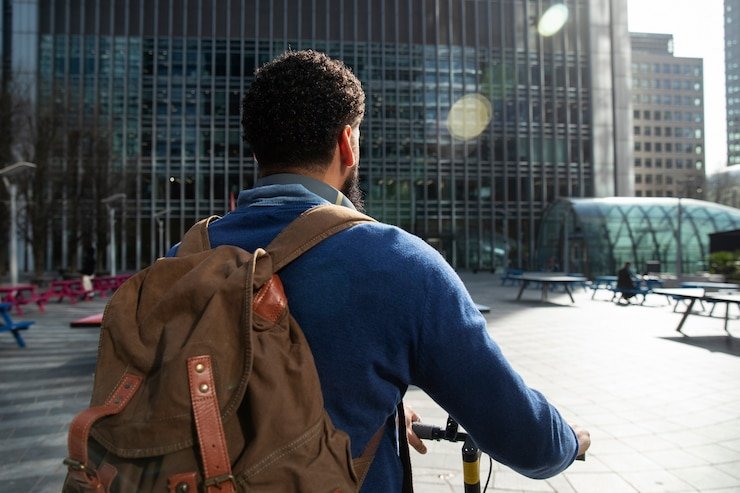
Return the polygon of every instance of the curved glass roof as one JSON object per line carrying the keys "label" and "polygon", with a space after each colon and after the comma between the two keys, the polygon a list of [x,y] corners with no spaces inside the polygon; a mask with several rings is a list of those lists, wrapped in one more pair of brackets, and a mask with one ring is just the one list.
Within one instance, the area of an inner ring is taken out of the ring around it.
{"label": "curved glass roof", "polygon": [[588,276],[613,275],[626,262],[631,262],[636,272],[647,272],[647,262],[658,262],[660,271],[678,274],[689,274],[707,270],[710,233],[740,229],[740,209],[700,200],[681,198],[655,198],[613,197],[592,199],[560,199],[552,203],[544,212],[537,241],[536,258],[540,268],[558,262],[561,269],[567,272],[578,272]]}

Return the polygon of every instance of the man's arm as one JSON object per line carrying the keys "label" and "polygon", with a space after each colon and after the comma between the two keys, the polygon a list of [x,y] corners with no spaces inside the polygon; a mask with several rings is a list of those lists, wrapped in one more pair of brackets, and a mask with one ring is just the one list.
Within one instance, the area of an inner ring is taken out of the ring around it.
{"label": "man's arm", "polygon": [[496,460],[529,477],[541,479],[560,473],[588,448],[590,439],[587,431],[572,428],[542,394],[528,387],[520,376],[512,367],[488,333],[485,320],[477,309],[459,278],[445,262],[430,267],[425,285],[420,287],[426,294],[424,326],[420,328],[412,382],[424,390],[469,432],[481,450],[489,454]]}

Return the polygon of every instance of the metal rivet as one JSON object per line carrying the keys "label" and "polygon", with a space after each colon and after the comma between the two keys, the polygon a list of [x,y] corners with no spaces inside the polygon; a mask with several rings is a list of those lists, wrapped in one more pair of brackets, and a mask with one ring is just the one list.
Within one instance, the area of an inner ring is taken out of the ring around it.
{"label": "metal rivet", "polygon": [[188,484],[183,482],[184,483],[179,483],[176,487],[176,492],[179,493],[185,493],[189,492],[189,486]]}
{"label": "metal rivet", "polygon": [[205,369],[205,367],[202,363],[198,363],[195,367],[195,371],[198,373],[202,373]]}
{"label": "metal rivet", "polygon": [[208,384],[207,384],[204,383],[199,386],[199,389],[201,393],[205,393],[208,392],[209,388]]}
{"label": "metal rivet", "polygon": [[124,385],[124,388],[128,390],[131,389],[132,385],[131,383],[127,381]]}
{"label": "metal rivet", "polygon": [[113,402],[115,405],[119,405],[121,402],[121,398],[119,397],[115,397]]}

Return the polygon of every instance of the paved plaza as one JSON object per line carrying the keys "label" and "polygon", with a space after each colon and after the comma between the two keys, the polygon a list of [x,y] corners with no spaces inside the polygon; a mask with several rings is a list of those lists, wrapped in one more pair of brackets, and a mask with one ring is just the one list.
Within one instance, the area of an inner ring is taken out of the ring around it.
{"label": "paved plaza", "polygon": [[[722,318],[691,315],[684,326],[685,337],[675,331],[680,315],[673,312],[665,297],[649,294],[645,306],[622,306],[609,302],[610,294],[601,290],[592,301],[590,291],[576,290],[572,304],[564,292],[550,292],[547,302],[541,302],[539,290],[529,288],[517,302],[517,287],[500,285],[498,275],[461,273],[475,301],[492,309],[486,316],[491,334],[527,382],[554,402],[568,420],[591,430],[593,443],[585,462],[577,462],[564,473],[545,481],[529,480],[494,462],[489,492],[740,492],[740,320],[735,307],[728,328],[738,339],[724,333]],[[33,305],[22,318],[36,320],[36,324],[24,334],[28,348],[18,348],[10,334],[0,333],[0,465],[0,492],[58,492],[65,473],[61,460],[66,456],[66,429],[72,417],[88,403],[97,348],[98,329],[69,329],[69,321],[102,310],[104,299],[70,305],[51,303],[43,314]],[[423,493],[462,492],[461,444],[430,442],[425,457],[412,451],[416,491]],[[444,426],[446,414],[420,390],[411,388],[406,399],[428,423]],[[496,395],[480,395],[492,406],[496,405]],[[484,480],[489,468],[486,455],[481,461]]]}

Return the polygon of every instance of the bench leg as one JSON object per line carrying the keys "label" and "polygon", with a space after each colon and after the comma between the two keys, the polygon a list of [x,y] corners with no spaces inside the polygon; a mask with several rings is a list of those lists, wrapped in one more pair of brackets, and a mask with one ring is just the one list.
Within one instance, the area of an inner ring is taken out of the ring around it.
{"label": "bench leg", "polygon": [[528,283],[528,281],[523,281],[521,285],[520,289],[517,296],[516,300],[520,300],[522,294]]}
{"label": "bench leg", "polygon": [[575,303],[575,301],[572,295],[572,293],[568,285],[567,284],[563,284],[564,288],[568,295],[572,303]]}
{"label": "bench leg", "polygon": [[682,329],[683,326],[687,318],[691,312],[693,308],[694,304],[696,300],[695,298],[692,298],[689,303],[686,311],[684,312],[676,330],[677,331],[683,334]]}
{"label": "bench leg", "polygon": [[25,348],[26,346],[25,342],[20,333],[17,329],[12,329],[11,331],[15,339],[18,346],[22,348]]}

